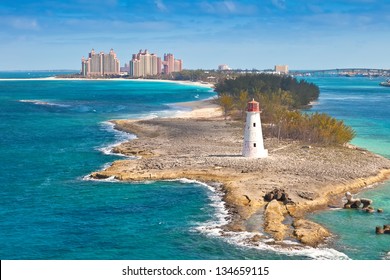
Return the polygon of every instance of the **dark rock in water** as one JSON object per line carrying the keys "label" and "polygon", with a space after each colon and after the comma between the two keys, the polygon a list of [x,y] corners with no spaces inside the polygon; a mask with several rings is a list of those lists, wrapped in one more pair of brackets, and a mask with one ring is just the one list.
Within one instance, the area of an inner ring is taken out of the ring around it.
{"label": "dark rock in water", "polygon": [[368,208],[364,209],[367,213],[373,213],[376,211],[372,208]]}
{"label": "dark rock in water", "polygon": [[384,225],[383,228],[379,226],[376,227],[376,234],[390,234],[390,225]]}
{"label": "dark rock in water", "polygon": [[383,234],[384,233],[384,229],[380,226],[377,226],[376,229],[376,234]]}
{"label": "dark rock in water", "polygon": [[377,210],[378,213],[383,213],[383,209],[379,208]]}
{"label": "dark rock in water", "polygon": [[372,200],[364,198],[361,198],[360,200],[363,205],[363,209],[367,208],[368,207],[372,204]]}
{"label": "dark rock in water", "polygon": [[360,207],[361,203],[361,201],[359,200],[354,201],[351,205],[351,209],[352,208],[356,209]]}
{"label": "dark rock in water", "polygon": [[109,178],[109,176],[105,174],[102,174],[98,172],[96,172],[90,175],[90,177],[94,179],[100,179],[98,180],[105,179]]}
{"label": "dark rock in water", "polygon": [[371,205],[373,201],[369,199],[364,198],[358,199],[360,198],[354,199],[349,191],[345,195],[347,199],[347,203],[344,206],[344,208],[353,208],[355,209],[360,208],[361,204],[363,210],[366,210],[371,213],[371,212],[375,209],[370,206]]}

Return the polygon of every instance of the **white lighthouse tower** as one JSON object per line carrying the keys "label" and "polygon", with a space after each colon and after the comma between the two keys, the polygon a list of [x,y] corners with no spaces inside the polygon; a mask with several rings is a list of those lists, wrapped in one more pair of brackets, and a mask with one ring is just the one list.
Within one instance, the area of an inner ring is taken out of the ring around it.
{"label": "white lighthouse tower", "polygon": [[248,102],[246,116],[246,120],[244,136],[244,142],[242,155],[245,157],[258,158],[266,158],[268,155],[268,150],[264,149],[262,130],[260,116],[260,110],[259,103],[253,100]]}

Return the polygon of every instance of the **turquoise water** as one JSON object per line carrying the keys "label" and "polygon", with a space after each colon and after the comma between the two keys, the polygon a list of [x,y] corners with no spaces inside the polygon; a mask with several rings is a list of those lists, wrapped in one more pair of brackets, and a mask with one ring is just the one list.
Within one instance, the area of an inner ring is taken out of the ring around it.
{"label": "turquoise water", "polygon": [[[86,175],[121,157],[109,153],[109,147],[134,136],[116,131],[106,121],[112,119],[163,116],[168,116],[184,109],[169,104],[208,98],[214,95],[211,89],[170,83],[118,81],[20,80],[20,78],[31,78],[32,73],[12,73],[0,72],[0,77],[9,79],[0,81],[0,159],[2,163],[0,190],[0,259],[277,259],[342,258],[346,257],[380,259],[390,250],[385,238],[372,235],[371,228],[364,228],[365,245],[372,249],[368,254],[365,246],[359,246],[361,236],[351,237],[347,229],[343,232],[341,224],[346,219],[353,219],[356,224],[362,212],[335,211],[316,214],[314,218],[331,228],[338,235],[333,244],[335,249],[326,248],[291,251],[274,248],[261,244],[256,248],[245,246],[243,241],[247,236],[238,234],[222,238],[219,232],[219,226],[224,223],[227,215],[219,194],[213,188],[191,181],[128,183],[84,180]],[[364,106],[371,98],[388,97],[388,89],[378,87],[369,80],[323,79],[315,79],[322,89],[321,99],[314,109],[328,112],[338,117],[342,117],[352,124],[362,117],[353,113],[353,106]],[[378,118],[385,116],[382,123],[366,112],[368,126],[358,127],[357,131],[366,131],[355,140],[368,144],[376,140],[381,145],[373,144],[374,148],[382,149],[382,143],[386,143],[388,111],[378,112],[389,104],[372,102],[377,105]],[[373,223],[383,224],[383,219],[388,220],[388,188],[384,184],[381,191],[375,190],[364,196],[376,197],[375,204],[385,209],[383,216],[375,215]],[[353,104],[347,101],[339,103],[336,98],[356,98],[357,94],[365,95],[366,101]],[[373,87],[377,94],[361,93],[359,87]],[[34,72],[34,78],[48,77],[54,73]],[[347,87],[358,87],[352,91]],[[379,137],[384,132],[383,138]]]}
{"label": "turquoise water", "polygon": [[[213,233],[216,226],[225,221],[226,214],[219,195],[213,189],[195,182],[150,182],[142,184],[84,180],[86,175],[121,157],[109,154],[107,147],[132,138],[132,135],[115,131],[106,121],[113,119],[171,115],[182,108],[169,105],[175,102],[205,99],[214,95],[211,89],[171,83],[118,81],[86,81],[14,80],[24,76],[20,73],[3,73],[0,77],[9,79],[0,81],[0,160],[2,164],[0,190],[0,259],[232,259],[261,258],[282,259],[291,258],[283,254],[266,252],[238,246]],[[53,73],[34,73],[40,77],[49,76]]]}
{"label": "turquoise water", "polygon": [[[344,121],[355,129],[357,136],[351,143],[390,158],[390,88],[382,87],[377,84],[384,79],[379,79],[336,77],[329,78],[322,77],[309,79],[320,86],[321,92],[318,104],[313,107],[313,111],[325,112]],[[390,259],[390,240],[388,235],[375,235],[375,227],[390,223],[390,181],[378,185],[373,189],[365,190],[355,196],[360,197],[367,197],[374,201],[373,207],[383,209],[384,213],[369,214],[361,211],[347,210],[336,210],[317,213],[310,217],[329,228],[336,236],[333,241],[335,248],[353,259]]]}

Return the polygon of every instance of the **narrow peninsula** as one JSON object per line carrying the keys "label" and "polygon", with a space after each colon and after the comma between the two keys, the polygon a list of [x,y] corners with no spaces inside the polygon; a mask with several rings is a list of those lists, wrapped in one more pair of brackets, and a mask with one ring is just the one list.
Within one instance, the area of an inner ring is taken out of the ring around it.
{"label": "narrow peninsula", "polygon": [[[274,137],[266,138],[264,144],[269,152],[269,157],[261,159],[245,158],[241,156],[244,128],[242,122],[224,119],[218,106],[208,100],[187,104],[195,110],[185,115],[175,118],[159,118],[147,120],[113,120],[116,129],[136,134],[138,138],[122,144],[114,148],[114,152],[134,157],[134,159],[117,160],[105,170],[92,173],[90,177],[95,179],[114,178],[118,180],[129,181],[160,180],[186,178],[201,181],[220,189],[230,215],[229,222],[219,230],[224,233],[233,232],[252,232],[248,242],[255,246],[260,239],[272,237],[273,241],[266,241],[275,244],[283,244],[283,240],[298,240],[300,245],[289,246],[317,246],[324,243],[331,234],[319,224],[306,220],[305,214],[318,209],[326,209],[329,205],[342,206],[341,198],[346,191],[355,192],[369,185],[385,180],[390,174],[390,160],[362,149],[350,146],[338,146],[308,145],[298,140],[279,140]],[[277,189],[287,193],[291,203],[284,203],[274,200],[267,202],[264,195]]]}

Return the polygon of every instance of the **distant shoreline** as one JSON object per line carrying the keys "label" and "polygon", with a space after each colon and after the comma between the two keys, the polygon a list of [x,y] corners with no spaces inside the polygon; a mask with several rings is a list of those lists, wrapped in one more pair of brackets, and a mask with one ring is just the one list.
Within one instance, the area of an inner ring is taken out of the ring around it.
{"label": "distant shoreline", "polygon": [[94,79],[78,78],[71,78],[51,77],[46,77],[42,78],[0,78],[0,82],[3,81],[115,81],[138,82],[152,82],[169,83],[173,83],[177,84],[194,86],[210,88],[214,88],[214,84],[210,83],[195,81],[184,81],[176,80],[154,79],[137,79],[115,78],[98,78]]}

